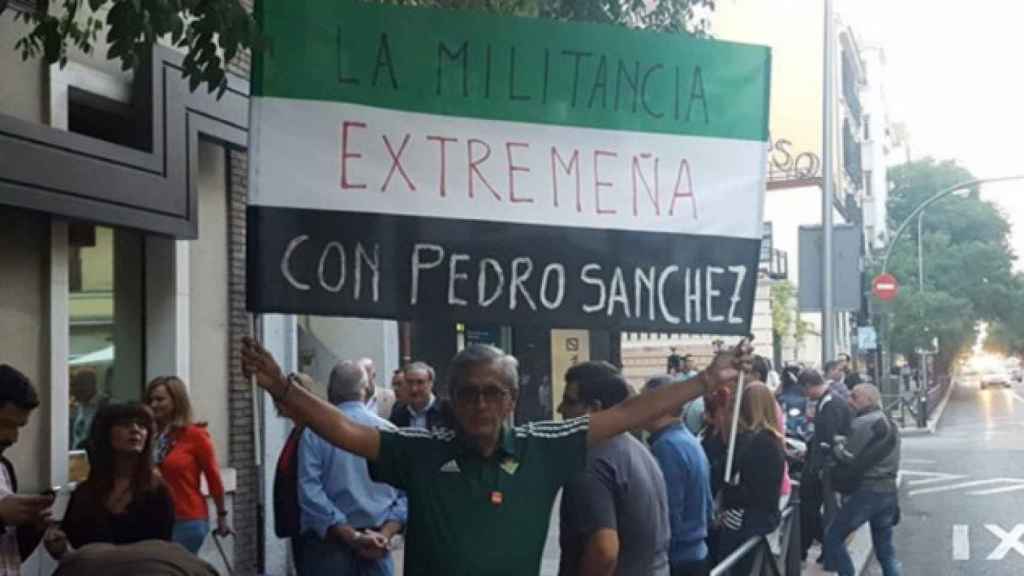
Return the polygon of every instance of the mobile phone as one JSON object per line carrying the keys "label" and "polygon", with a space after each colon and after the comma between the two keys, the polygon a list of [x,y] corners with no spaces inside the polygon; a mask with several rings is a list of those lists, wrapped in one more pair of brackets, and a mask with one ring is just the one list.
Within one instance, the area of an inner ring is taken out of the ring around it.
{"label": "mobile phone", "polygon": [[74,482],[70,482],[63,486],[56,486],[51,489],[54,496],[54,502],[50,509],[52,520],[58,522],[63,521],[72,494],[77,484]]}

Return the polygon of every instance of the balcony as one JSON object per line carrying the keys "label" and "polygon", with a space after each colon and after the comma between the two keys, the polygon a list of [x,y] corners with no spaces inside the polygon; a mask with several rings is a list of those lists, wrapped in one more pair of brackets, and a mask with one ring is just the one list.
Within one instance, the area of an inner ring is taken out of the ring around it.
{"label": "balcony", "polygon": [[771,279],[776,280],[780,280],[788,278],[788,256],[787,252],[782,250],[762,247],[761,259],[759,267],[759,271]]}

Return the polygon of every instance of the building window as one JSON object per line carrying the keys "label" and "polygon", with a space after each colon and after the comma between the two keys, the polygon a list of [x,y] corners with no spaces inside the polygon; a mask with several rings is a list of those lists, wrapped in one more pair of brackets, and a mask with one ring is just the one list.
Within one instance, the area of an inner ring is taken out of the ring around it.
{"label": "building window", "polygon": [[70,389],[70,450],[84,449],[92,419],[98,408],[108,401],[141,400],[144,382],[144,293],[143,238],[139,232],[76,223],[69,229],[69,270],[74,271],[69,288],[69,355],[68,362]]}
{"label": "building window", "polygon": [[873,174],[871,170],[864,170],[864,194],[866,198],[873,198],[873,189],[872,182]]}
{"label": "building window", "polygon": [[771,262],[773,249],[773,230],[771,222],[763,222],[762,242],[761,245],[760,260],[762,263]]}
{"label": "building window", "polygon": [[849,119],[843,119],[843,162],[845,170],[848,176],[853,182],[860,182],[862,177],[861,150],[860,144],[855,137],[855,131],[851,129]]}
{"label": "building window", "polygon": [[870,115],[864,115],[862,121],[863,125],[864,141],[870,141],[871,139],[870,121],[871,119]]}

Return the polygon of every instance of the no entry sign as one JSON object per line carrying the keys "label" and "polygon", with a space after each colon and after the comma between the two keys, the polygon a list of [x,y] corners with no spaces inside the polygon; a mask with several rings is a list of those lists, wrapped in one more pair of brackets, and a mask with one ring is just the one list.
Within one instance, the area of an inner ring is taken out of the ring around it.
{"label": "no entry sign", "polygon": [[895,277],[891,274],[885,273],[875,277],[872,284],[872,290],[876,297],[883,301],[890,301],[894,299],[898,293],[899,289],[899,285]]}
{"label": "no entry sign", "polygon": [[262,2],[261,24],[274,49],[260,53],[253,80],[248,245],[248,304],[253,311],[486,323],[535,323],[554,327],[740,334],[749,333],[757,277],[766,158],[770,52],[764,48],[603,26],[336,0]]}

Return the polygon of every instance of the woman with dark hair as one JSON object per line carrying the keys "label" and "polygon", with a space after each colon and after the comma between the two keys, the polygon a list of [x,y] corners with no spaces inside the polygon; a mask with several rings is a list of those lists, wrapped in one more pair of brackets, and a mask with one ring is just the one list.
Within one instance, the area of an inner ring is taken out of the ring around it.
{"label": "woman with dark hair", "polygon": [[127,544],[147,540],[170,540],[174,519],[174,511],[169,491],[152,464],[155,423],[153,415],[147,407],[139,403],[109,404],[100,409],[92,424],[88,444],[90,470],[87,479],[75,489],[60,527],[50,528],[43,541],[50,554],[59,560],[69,549],[68,544],[77,548],[93,543]]}
{"label": "woman with dark hair", "polygon": [[201,491],[200,475],[205,477],[217,510],[217,534],[222,536],[232,533],[227,518],[223,486],[212,440],[204,425],[193,423],[191,405],[186,386],[180,378],[171,375],[153,379],[147,386],[145,398],[155,417],[159,434],[156,447],[155,461],[172,495],[176,517],[172,539],[197,554],[210,530],[206,499]]}

